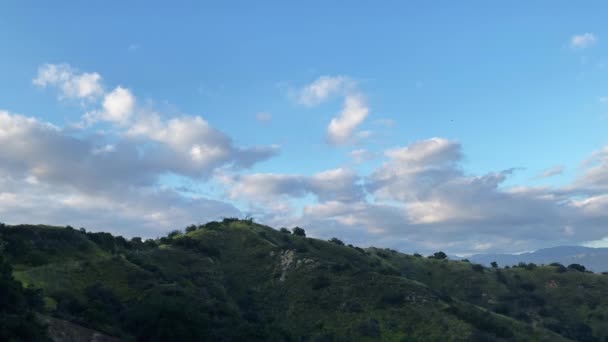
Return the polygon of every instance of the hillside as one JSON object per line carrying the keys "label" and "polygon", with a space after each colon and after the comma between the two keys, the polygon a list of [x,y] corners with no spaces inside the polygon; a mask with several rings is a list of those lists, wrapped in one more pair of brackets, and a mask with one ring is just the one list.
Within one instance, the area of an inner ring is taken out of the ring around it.
{"label": "hillside", "polygon": [[559,246],[555,247],[542,249],[532,252],[517,254],[480,254],[474,255],[469,258],[471,261],[483,264],[489,266],[492,261],[496,261],[499,264],[504,266],[509,265],[515,265],[521,262],[527,263],[548,264],[555,262],[566,264],[580,264],[595,272],[608,272],[608,248],[594,248],[579,246]]}
{"label": "hillside", "polygon": [[46,226],[2,226],[0,236],[4,258],[12,267],[12,274],[24,287],[41,289],[41,305],[23,311],[40,313],[125,340],[152,341],[183,341],[206,340],[231,341],[351,341],[355,340],[418,341],[604,341],[608,336],[608,276],[555,266],[527,266],[506,269],[486,268],[465,262],[408,255],[390,250],[344,246],[337,238],[331,242],[301,236],[303,231],[276,230],[247,220],[227,219],[187,228],[185,233],[175,232],[156,240],[126,239],[105,233]]}

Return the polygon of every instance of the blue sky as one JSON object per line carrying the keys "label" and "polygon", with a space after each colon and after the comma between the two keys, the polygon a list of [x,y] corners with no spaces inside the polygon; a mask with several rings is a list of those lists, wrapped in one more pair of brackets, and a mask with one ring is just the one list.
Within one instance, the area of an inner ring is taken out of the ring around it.
{"label": "blue sky", "polygon": [[[0,110],[4,110],[4,154],[0,151],[1,198],[28,199],[46,208],[32,217],[41,222],[78,225],[125,234],[153,237],[191,221],[203,221],[225,214],[254,215],[259,221],[279,226],[302,224],[316,237],[340,236],[354,243],[423,251],[441,248],[454,253],[528,250],[555,244],[603,244],[605,220],[600,214],[604,199],[603,159],[608,115],[608,30],[605,24],[606,5],[600,2],[537,1],[524,4],[477,2],[336,2],[180,2],[173,4],[151,2],[46,4],[10,1],[0,5],[0,40],[2,47]],[[95,163],[119,170],[128,164],[129,178],[108,171],[97,176],[129,193],[93,187]],[[22,206],[12,207],[7,199],[0,217],[8,223],[27,222]],[[72,180],[49,176],[66,173],[55,161],[64,159],[79,166],[86,159],[92,169],[72,170]],[[127,94],[127,109],[112,112],[103,105],[110,94]],[[89,93],[64,87],[83,75],[97,75]],[[25,148],[15,141],[39,137],[41,129],[51,139]],[[548,216],[536,217],[517,205],[529,201],[529,209]],[[126,214],[105,217],[101,211],[113,212],[122,207]],[[110,146],[102,161],[98,160],[99,146]],[[135,200],[141,211],[125,212]],[[45,132],[44,123],[54,124],[55,132]],[[12,192],[27,179],[28,189]],[[213,161],[199,154],[220,153]],[[45,200],[62,204],[48,210]],[[91,147],[90,155],[75,152]],[[144,199],[153,192],[155,200]]]}

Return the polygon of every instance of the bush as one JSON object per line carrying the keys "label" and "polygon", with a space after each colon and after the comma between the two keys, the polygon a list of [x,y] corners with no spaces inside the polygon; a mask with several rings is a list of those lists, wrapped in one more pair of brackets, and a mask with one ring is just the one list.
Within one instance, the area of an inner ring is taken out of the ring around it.
{"label": "bush", "polygon": [[492,261],[491,263],[491,267],[494,268],[498,268],[498,265],[496,261]]}
{"label": "bush", "polygon": [[183,233],[179,230],[174,230],[170,232],[167,236],[168,238],[172,239],[182,234]]}
{"label": "bush", "polygon": [[519,286],[524,290],[530,292],[534,291],[536,289],[536,285],[532,283],[523,283]]}
{"label": "bush", "polygon": [[42,309],[42,302],[41,291],[32,289],[24,289],[21,284],[14,279],[12,275],[12,268],[7,262],[6,264],[0,253],[0,341],[50,341],[43,326],[39,324],[33,312]]}
{"label": "bush", "polygon": [[523,268],[527,270],[534,270],[537,266],[536,264],[532,263],[528,263],[520,262],[518,265],[518,267]]}
{"label": "bush", "polygon": [[205,229],[214,230],[219,229],[222,227],[222,223],[221,223],[217,221],[211,221],[202,226]]}
{"label": "bush", "polygon": [[399,306],[403,304],[405,300],[405,297],[403,293],[397,292],[390,292],[382,295],[381,300],[382,304],[385,304],[391,306]]}
{"label": "bush", "polygon": [[478,264],[472,264],[471,266],[473,271],[483,273],[484,271],[484,267],[482,265]]}
{"label": "bush", "polygon": [[571,264],[567,266],[569,267],[567,268],[572,269],[581,272],[585,272],[586,270],[585,266],[578,264]]}
{"label": "bush", "polygon": [[186,233],[188,233],[193,232],[197,230],[197,226],[193,225],[191,225],[185,228]]}
{"label": "bush", "polygon": [[338,245],[343,246],[345,245],[342,241],[335,237],[332,238],[328,241]]}
{"label": "bush", "polygon": [[325,277],[327,276],[320,275],[313,279],[312,284],[312,288],[313,290],[317,290],[328,287],[331,284],[329,278]]}
{"label": "bush", "polygon": [[304,229],[299,227],[295,227],[292,229],[293,235],[298,236],[306,237],[306,233]]}
{"label": "bush", "polygon": [[430,258],[442,260],[447,258],[447,254],[442,251],[441,251],[434,253]]}
{"label": "bush", "polygon": [[153,295],[149,294],[136,304],[128,311],[124,322],[126,330],[133,334],[138,341],[191,341],[210,340],[209,327],[209,317],[201,312],[201,303],[197,298],[187,295],[180,291],[156,291]]}
{"label": "bush", "polygon": [[422,255],[418,253],[414,253],[413,256],[416,257],[421,258],[422,256]]}
{"label": "bush", "polygon": [[359,324],[358,329],[359,333],[363,336],[376,338],[380,336],[380,326],[378,321],[374,319],[370,319],[364,321]]}
{"label": "bush", "polygon": [[291,233],[287,228],[283,227],[278,230],[282,233],[286,234],[290,234]]}
{"label": "bush", "polygon": [[207,245],[203,241],[186,236],[179,239],[172,240],[173,245],[198,252],[206,255],[212,257],[219,257],[221,253],[219,249],[214,246]]}
{"label": "bush", "polygon": [[559,263],[551,263],[550,266],[556,267],[556,272],[559,273],[563,273],[567,271],[567,268],[563,265]]}

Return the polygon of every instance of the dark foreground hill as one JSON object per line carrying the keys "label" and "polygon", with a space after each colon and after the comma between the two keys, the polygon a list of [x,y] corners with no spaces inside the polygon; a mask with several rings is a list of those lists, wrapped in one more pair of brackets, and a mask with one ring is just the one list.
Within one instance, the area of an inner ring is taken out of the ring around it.
{"label": "dark foreground hill", "polygon": [[[126,239],[105,233],[88,233],[83,230],[43,226],[2,226],[0,230],[4,269],[1,294],[8,285],[20,300],[12,301],[2,298],[1,320],[9,316],[14,327],[0,324],[0,339],[29,340],[45,338],[44,331],[33,317],[35,313],[63,323],[68,330],[71,323],[128,341],[425,341],[606,341],[608,333],[608,276],[583,272],[575,267],[527,265],[508,269],[483,267],[465,262],[401,254],[391,250],[345,246],[337,239],[330,242],[304,237],[299,229],[296,234],[241,220],[228,219],[187,228],[187,233],[174,233],[157,240]],[[33,332],[29,337],[20,335],[23,329]],[[32,324],[24,328],[18,324]]]}

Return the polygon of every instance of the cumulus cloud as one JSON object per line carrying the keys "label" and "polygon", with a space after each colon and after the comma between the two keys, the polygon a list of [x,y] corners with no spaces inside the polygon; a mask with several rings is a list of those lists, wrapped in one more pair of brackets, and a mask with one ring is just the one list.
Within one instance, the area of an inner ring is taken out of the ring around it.
{"label": "cumulus cloud", "polygon": [[[214,128],[203,117],[192,115],[169,115],[140,107],[132,90],[120,86],[106,92],[99,86],[101,77],[94,73],[81,73],[66,65],[43,66],[34,82],[41,86],[57,86],[62,98],[86,99],[91,107],[88,125],[103,124],[104,134],[91,129],[73,132],[36,118],[0,110],[0,218],[10,223],[22,222],[24,216],[30,222],[80,225],[130,235],[155,236],[169,229],[222,216],[238,216],[242,213],[232,203],[237,203],[265,223],[280,226],[301,225],[316,237],[339,236],[349,242],[362,245],[377,245],[408,251],[432,252],[441,249],[451,253],[472,253],[484,250],[511,252],[555,245],[600,241],[606,237],[605,226],[608,215],[608,148],[599,149],[583,162],[574,181],[563,187],[506,187],[505,182],[515,170],[510,169],[472,175],[463,168],[464,151],[459,142],[438,137],[422,140],[376,153],[361,148],[350,152],[355,163],[378,157],[381,163],[363,175],[348,167],[337,167],[310,174],[246,173],[245,169],[278,154],[279,146],[237,146],[229,135]],[[333,96],[344,97],[344,110],[328,124],[328,136],[334,144],[345,143],[361,133],[357,129],[369,113],[364,98],[349,77],[321,77],[301,91],[299,101],[305,105],[317,105]],[[199,193],[173,189],[162,177],[173,177],[225,191],[225,202]],[[561,168],[555,167],[542,172],[547,177],[561,172]],[[98,86],[81,86],[93,79]]]}
{"label": "cumulus cloud", "polygon": [[186,197],[162,183],[162,178],[173,175],[204,184],[213,171],[220,168],[234,171],[250,167],[277,154],[280,147],[274,145],[244,147],[236,146],[228,135],[213,128],[202,117],[185,115],[170,117],[148,110],[138,109],[136,99],[130,90],[119,86],[106,93],[100,85],[101,76],[96,73],[80,73],[66,64],[50,65],[41,66],[34,83],[42,87],[55,86],[60,90],[60,98],[86,99],[88,106],[97,106],[84,115],[82,128],[102,122],[110,123],[100,135],[92,130],[70,131],[33,117],[0,111],[0,214],[3,221],[10,223],[23,222],[23,217],[43,223],[83,225],[90,228],[110,230],[122,234],[152,236],[161,231],[224,216],[239,216],[241,212],[231,204],[201,196]]}
{"label": "cumulus cloud", "polygon": [[[358,91],[356,83],[351,78],[343,76],[322,76],[299,91],[297,97],[298,102],[307,106],[315,106],[327,100],[332,96],[339,95],[344,97],[344,103],[341,112],[331,120],[327,128],[327,141],[332,144],[339,145],[352,142],[354,133],[358,127],[365,120],[369,113],[364,96]],[[369,135],[369,132],[359,132],[361,136]]]}
{"label": "cumulus cloud", "polygon": [[80,225],[98,229],[107,229],[121,234],[155,236],[169,229],[204,220],[217,219],[218,215],[234,216],[240,213],[233,205],[204,198],[189,199],[181,196],[173,190],[160,186],[157,182],[159,175],[172,171],[171,164],[152,155],[141,155],[136,146],[126,142],[115,145],[99,145],[92,139],[71,137],[56,126],[31,118],[4,112],[0,112],[0,169],[0,212],[3,221],[11,223],[23,222],[25,217],[30,222]]}
{"label": "cumulus cloud", "polygon": [[363,198],[363,188],[356,183],[359,177],[353,170],[345,168],[338,168],[317,173],[311,176],[262,173],[247,175],[219,175],[218,179],[228,186],[228,196],[234,199],[243,198],[265,203],[272,202],[282,197],[288,197],[301,198],[309,194],[315,195],[319,201],[338,200],[344,202],[351,202]]}
{"label": "cumulus cloud", "polygon": [[339,115],[331,120],[328,129],[328,140],[333,144],[343,144],[349,142],[353,133],[358,126],[364,121],[367,116],[369,111],[361,95],[348,95],[345,99],[343,109]]}
{"label": "cumulus cloud", "polygon": [[247,198],[252,203],[288,203],[292,199],[303,199],[310,195],[315,196],[316,202],[305,204],[299,212],[296,206],[283,210],[279,217],[266,210],[261,216],[268,222],[280,225],[303,225],[313,235],[327,238],[337,234],[352,243],[384,246],[407,251],[431,252],[441,249],[454,253],[474,253],[485,250],[500,252],[514,252],[568,243],[580,243],[602,239],[606,234],[603,228],[608,216],[608,187],[608,153],[604,150],[594,153],[575,182],[565,187],[556,188],[540,187],[504,187],[504,182],[513,173],[513,169],[479,175],[468,175],[462,168],[463,153],[460,143],[441,138],[431,138],[388,150],[384,154],[385,162],[363,177],[349,169],[336,169],[311,175],[260,174],[233,176],[225,184],[229,190],[231,198]]}
{"label": "cumulus cloud", "polygon": [[66,64],[45,64],[40,67],[36,78],[32,81],[34,85],[42,87],[54,86],[58,88],[60,98],[73,99],[92,99],[103,94],[103,89],[101,83],[101,76],[97,73],[82,73]]}
{"label": "cumulus cloud", "polygon": [[587,48],[595,44],[597,40],[596,36],[594,34],[590,33],[585,33],[577,35],[573,35],[570,40],[570,47],[574,49],[582,49]]}
{"label": "cumulus cloud", "polygon": [[135,99],[129,90],[119,86],[117,87],[111,92],[106,95],[103,101],[103,109],[104,109],[102,118],[107,121],[125,124],[128,121],[133,111],[135,103]]}

